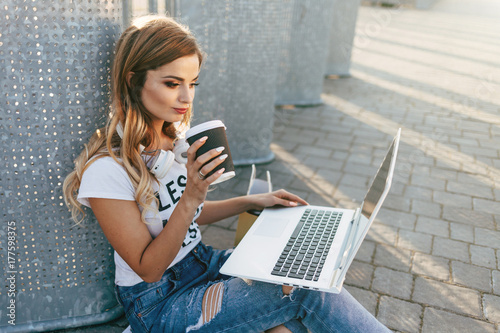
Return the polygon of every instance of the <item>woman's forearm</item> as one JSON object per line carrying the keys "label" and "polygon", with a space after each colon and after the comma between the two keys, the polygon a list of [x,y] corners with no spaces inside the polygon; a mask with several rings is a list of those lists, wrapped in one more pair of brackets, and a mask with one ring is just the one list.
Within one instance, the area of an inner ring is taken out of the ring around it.
{"label": "woman's forearm", "polygon": [[241,213],[253,209],[263,209],[266,207],[280,206],[285,207],[294,207],[299,204],[304,205],[309,205],[306,201],[299,197],[284,190],[280,190],[269,193],[257,194],[237,197],[219,201],[205,201],[205,204],[201,214],[197,221],[199,225],[213,223],[218,221]]}
{"label": "woman's forearm", "polygon": [[205,201],[203,209],[197,221],[198,225],[210,224],[241,213],[253,208],[253,204],[249,196],[241,196],[237,197],[218,201]]}
{"label": "woman's forearm", "polygon": [[169,221],[160,233],[148,246],[144,252],[140,262],[141,266],[144,267],[146,273],[141,276],[145,281],[152,282],[158,281],[162,276],[164,272],[175,258],[180,250],[186,234],[195,214],[197,206],[188,200],[181,199],[170,217]]}

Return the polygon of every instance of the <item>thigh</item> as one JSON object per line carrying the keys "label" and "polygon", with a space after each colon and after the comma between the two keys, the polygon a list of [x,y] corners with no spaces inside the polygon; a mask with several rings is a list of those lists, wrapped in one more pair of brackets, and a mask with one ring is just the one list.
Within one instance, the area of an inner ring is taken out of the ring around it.
{"label": "thigh", "polygon": [[117,287],[118,296],[124,308],[127,317],[134,332],[156,332],[157,330],[153,328],[156,324],[159,317],[164,317],[169,318],[170,314],[178,303],[177,299],[181,299],[186,292],[198,286],[206,285],[208,280],[206,270],[206,265],[191,256],[182,262],[184,266],[177,267],[177,270],[168,270],[162,277],[160,281],[153,283],[147,283],[143,282],[131,287]]}
{"label": "thigh", "polygon": [[289,295],[283,295],[282,286],[260,282],[244,280],[239,278],[229,278],[197,286],[176,297],[154,323],[153,332],[240,332],[244,333],[255,332],[261,332],[292,320],[297,319],[313,332],[390,332],[382,325],[344,289],[340,294],[334,294],[302,289],[296,289]]}
{"label": "thigh", "polygon": [[279,325],[297,317],[299,305],[290,301],[290,297],[283,295],[281,286],[277,285],[245,280],[238,278],[230,278],[212,282],[205,286],[195,288],[176,300],[179,302],[175,305],[176,313],[170,313],[169,317],[162,317],[159,331],[166,332],[260,332]]}
{"label": "thigh", "polygon": [[[216,302],[206,302],[207,293],[213,285],[197,289],[190,295],[187,309],[185,326],[187,331],[206,332],[261,332],[284,323],[297,319],[312,332],[391,332],[379,322],[365,309],[344,289],[339,294],[327,293],[304,289],[295,289],[288,295],[283,295],[282,286],[260,282],[249,281],[238,278],[232,278],[218,282],[223,288],[222,299],[215,297]],[[207,312],[207,306],[212,308]]]}

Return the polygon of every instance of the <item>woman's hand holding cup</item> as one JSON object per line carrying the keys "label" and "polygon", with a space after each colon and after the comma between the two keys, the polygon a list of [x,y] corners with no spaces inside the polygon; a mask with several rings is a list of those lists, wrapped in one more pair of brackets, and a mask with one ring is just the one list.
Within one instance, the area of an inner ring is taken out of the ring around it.
{"label": "woman's hand holding cup", "polygon": [[219,147],[211,149],[198,157],[196,157],[196,151],[206,143],[208,137],[205,136],[199,139],[192,144],[187,151],[187,162],[186,166],[187,170],[187,182],[185,191],[183,195],[191,196],[197,206],[205,200],[209,185],[215,182],[223,174],[225,170],[224,168],[220,169],[208,176],[206,176],[224,162],[228,155],[223,153],[224,151],[224,147]]}
{"label": "woman's hand holding cup", "polygon": [[[224,168],[222,175],[210,184],[216,184],[224,181],[230,179],[235,176],[235,171],[227,138],[224,124],[219,120],[212,120],[193,127],[186,132],[185,137],[186,141],[191,145],[193,144],[201,138],[206,137],[207,138],[204,144],[198,148],[196,155],[199,157],[205,153],[215,149],[223,149],[223,153],[220,151],[223,155],[227,155],[226,159],[219,163],[219,167],[210,170],[206,169],[201,170],[201,177],[205,176],[210,177],[213,173],[217,172],[222,168]],[[206,164],[209,161],[205,161]]]}

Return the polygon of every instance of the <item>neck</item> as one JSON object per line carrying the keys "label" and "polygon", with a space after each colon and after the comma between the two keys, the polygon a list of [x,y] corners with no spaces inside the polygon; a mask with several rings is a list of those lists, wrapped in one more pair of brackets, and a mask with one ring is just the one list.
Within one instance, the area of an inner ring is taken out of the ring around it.
{"label": "neck", "polygon": [[159,141],[156,143],[155,147],[148,147],[148,150],[153,150],[157,149],[170,150],[173,148],[173,139],[168,136],[168,135],[164,134],[162,130],[164,123],[164,121],[158,121],[153,124],[153,127]]}
{"label": "neck", "polygon": [[161,138],[163,134],[162,130],[164,122],[165,121],[159,120],[153,123],[153,127],[155,131],[159,138]]}

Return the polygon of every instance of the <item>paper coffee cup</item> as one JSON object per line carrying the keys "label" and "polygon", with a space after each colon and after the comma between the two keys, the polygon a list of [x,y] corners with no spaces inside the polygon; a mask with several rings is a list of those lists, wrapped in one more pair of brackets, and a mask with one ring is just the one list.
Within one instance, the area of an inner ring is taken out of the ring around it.
{"label": "paper coffee cup", "polygon": [[[208,137],[207,141],[197,150],[196,158],[212,149],[224,146],[225,148],[221,154],[226,154],[229,156],[220,164],[213,170],[206,175],[208,177],[222,168],[225,168],[225,172],[215,181],[212,184],[220,183],[235,176],[235,171],[228,143],[225,129],[226,129],[225,125],[219,120],[213,120],[200,124],[189,129],[186,133],[185,137],[187,142],[191,145],[196,141],[204,136]],[[219,155],[214,158],[218,158],[221,155]],[[208,163],[214,159],[207,162]]]}

